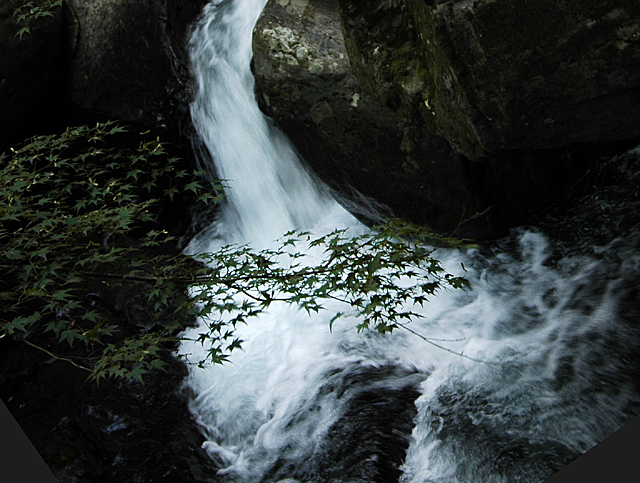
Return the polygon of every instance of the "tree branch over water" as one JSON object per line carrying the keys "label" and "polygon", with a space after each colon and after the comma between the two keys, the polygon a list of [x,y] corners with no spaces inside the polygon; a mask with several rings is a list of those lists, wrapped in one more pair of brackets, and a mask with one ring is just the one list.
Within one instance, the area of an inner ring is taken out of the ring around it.
{"label": "tree branch over water", "polygon": [[[137,147],[118,147],[118,138],[127,130],[111,122],[91,127],[70,128],[60,135],[40,136],[0,156],[0,268],[3,278],[0,289],[4,315],[0,327],[4,334],[17,337],[62,360],[73,361],[66,353],[80,346],[93,356],[99,350],[100,358],[90,367],[92,379],[116,376],[141,380],[146,371],[163,368],[160,351],[175,347],[179,332],[199,318],[204,318],[209,329],[198,339],[209,347],[207,362],[224,363],[232,352],[243,344],[233,329],[277,302],[294,304],[311,314],[323,310],[322,300],[340,300],[345,309],[334,316],[330,324],[346,313],[358,317],[357,329],[388,333],[419,316],[411,307],[422,306],[441,290],[465,288],[469,285],[465,278],[446,272],[434,256],[436,246],[464,248],[465,242],[437,235],[424,228],[394,220],[355,237],[341,229],[319,237],[303,232],[286,233],[277,248],[257,251],[247,246],[228,245],[213,253],[192,257],[173,253],[176,239],[158,224],[156,214],[176,196],[190,196],[193,203],[218,203],[222,198],[222,184],[203,181],[202,172],[191,173],[181,167],[180,160],[169,155],[164,144],[143,134]],[[96,285],[110,289],[132,290],[145,296],[153,330],[118,339],[122,326],[108,322],[99,305],[87,297],[90,287]],[[34,337],[47,339],[56,350],[31,341]]]}

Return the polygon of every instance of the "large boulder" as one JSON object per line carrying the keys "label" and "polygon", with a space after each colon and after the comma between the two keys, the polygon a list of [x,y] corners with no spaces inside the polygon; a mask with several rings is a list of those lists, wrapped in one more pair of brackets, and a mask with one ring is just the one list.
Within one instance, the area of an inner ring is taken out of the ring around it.
{"label": "large boulder", "polygon": [[[352,70],[335,1],[329,0],[273,0],[268,2],[254,30],[254,72],[263,109],[276,120],[315,171],[338,191],[338,196],[352,210],[359,210],[362,195],[393,209],[394,214],[429,224],[437,229],[452,230],[466,217],[486,207],[472,189],[476,182],[474,171],[478,166],[452,150],[443,138],[430,134],[422,123],[411,122],[381,103],[371,91],[364,88]],[[491,215],[466,226],[468,234],[479,234],[495,221]],[[365,210],[362,216],[375,216]]]}
{"label": "large boulder", "polygon": [[[46,101],[50,86],[60,59],[63,42],[63,16],[61,8],[55,8],[50,16],[38,19],[31,24],[29,33],[18,37],[18,31],[24,25],[17,23],[14,12],[19,3],[5,1],[0,4],[0,151],[5,149],[16,140],[18,134],[28,122],[32,122],[39,105]],[[34,4],[39,7],[44,0],[35,0]]]}
{"label": "large boulder", "polygon": [[180,136],[191,131],[189,112],[190,88],[189,61],[187,49],[188,28],[200,13],[207,0],[105,0],[98,2],[88,2],[84,0],[69,0],[74,12],[78,35],[74,46],[70,68],[70,96],[72,101],[82,108],[103,113],[111,117],[164,129],[171,135]]}
{"label": "large boulder", "polygon": [[13,17],[14,2],[3,2],[0,11],[0,100],[3,114],[0,119],[0,146],[4,148],[25,136],[71,123],[84,123],[106,118],[118,119],[159,129],[175,140],[185,140],[192,132],[189,110],[191,83],[187,45],[189,27],[200,13],[207,0],[103,0],[99,1],[69,0],[53,11],[53,16],[38,19],[21,39],[15,37],[18,28]]}
{"label": "large boulder", "polygon": [[263,109],[273,116],[319,175],[343,191],[346,184],[386,205],[396,213],[444,232],[454,231],[461,219],[492,206],[486,215],[462,226],[457,233],[482,238],[497,236],[509,227],[527,220],[529,213],[563,197],[566,185],[585,170],[583,159],[594,159],[601,143],[640,136],[638,19],[640,4],[631,1],[593,2],[545,1],[521,3],[514,0],[442,1],[401,0],[270,0],[254,31],[254,68]]}

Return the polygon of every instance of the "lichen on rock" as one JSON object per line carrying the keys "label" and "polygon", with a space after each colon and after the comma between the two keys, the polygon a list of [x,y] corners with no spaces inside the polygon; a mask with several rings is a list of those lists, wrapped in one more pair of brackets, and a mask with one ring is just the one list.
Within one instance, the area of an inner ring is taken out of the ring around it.
{"label": "lichen on rock", "polygon": [[[326,68],[321,58],[315,56],[313,52],[304,44],[304,40],[295,36],[293,32],[288,27],[277,26],[273,28],[266,28],[262,29],[261,36],[268,46],[270,55],[274,59],[279,59],[292,66],[299,66],[307,70],[312,74],[319,74]],[[327,67],[330,71],[335,64],[329,64]]]}
{"label": "lichen on rock", "polygon": [[[352,184],[363,193],[391,206],[398,214],[438,229],[454,229],[461,215],[493,206],[492,211],[471,233],[498,233],[490,227],[505,227],[559,196],[554,187],[567,183],[583,169],[570,160],[579,143],[604,143],[631,139],[640,135],[640,3],[633,0],[603,2],[488,0],[305,0],[270,0],[254,34],[255,71],[260,95],[268,97],[269,111],[316,170],[343,173],[325,176],[344,179],[336,184]],[[277,27],[290,29],[290,43],[269,51],[263,31],[274,32]],[[307,58],[323,59],[323,69],[308,68]],[[322,40],[320,32],[330,32],[331,49]],[[317,104],[324,101],[333,114],[332,118]],[[328,70],[328,59],[338,67]],[[290,63],[278,60],[291,56]]]}

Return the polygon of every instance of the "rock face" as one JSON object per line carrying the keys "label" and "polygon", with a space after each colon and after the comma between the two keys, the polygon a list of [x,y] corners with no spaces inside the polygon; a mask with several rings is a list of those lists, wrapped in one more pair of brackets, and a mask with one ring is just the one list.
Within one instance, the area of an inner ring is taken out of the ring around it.
{"label": "rock face", "polygon": [[[98,1],[68,0],[63,7],[54,10],[55,15],[38,20],[22,40],[13,37],[18,28],[12,16],[15,5],[5,1],[0,8],[0,104],[2,111],[0,122],[0,147],[4,149],[10,144],[42,130],[34,126],[38,121],[47,129],[54,125],[92,122],[94,115],[137,123],[162,130],[175,141],[192,132],[189,110],[190,90],[189,60],[187,50],[188,28],[200,13],[207,0],[104,0]],[[18,130],[28,122],[30,129]],[[68,114],[75,109],[74,116]]]}
{"label": "rock face", "polygon": [[[4,1],[0,5],[0,150],[4,150],[24,124],[32,120],[34,110],[43,102],[55,73],[61,52],[63,40],[63,17],[61,8],[55,9],[52,17],[39,18],[31,27],[31,32],[20,38],[16,37],[19,28],[13,15],[17,3]],[[38,6],[42,1],[35,2]]]}
{"label": "rock face", "polygon": [[187,410],[187,395],[176,392],[187,372],[183,364],[171,357],[167,358],[168,372],[150,375],[145,384],[128,384],[121,381],[104,381],[99,385],[87,381],[85,372],[61,361],[54,361],[44,353],[7,338],[0,341],[0,395],[14,417],[60,483],[84,483],[134,481],[142,483],[213,482],[218,469],[200,446],[204,439],[199,432],[197,425]]}
{"label": "rock face", "polygon": [[75,14],[75,23],[78,33],[70,67],[70,99],[82,108],[106,113],[111,117],[165,129],[172,135],[180,135],[191,130],[188,109],[190,94],[189,60],[186,48],[188,27],[197,16],[208,0],[106,0],[98,2],[87,2],[83,0],[69,0]]}
{"label": "rock face", "polygon": [[473,159],[479,159],[500,149],[529,148],[554,148],[576,142],[609,141],[640,136],[640,4],[633,0],[577,2],[569,0],[541,0],[534,2],[511,0],[388,1],[338,0],[346,34],[348,51],[356,74],[363,85],[381,101],[392,108],[418,105],[431,132],[444,136],[457,151]]}
{"label": "rock face", "polygon": [[[345,203],[354,194],[351,187],[381,203],[394,208],[395,213],[423,223],[428,218],[431,225],[443,229],[455,227],[462,218],[485,207],[473,192],[475,165],[453,151],[445,140],[431,134],[419,123],[406,122],[400,115],[382,104],[369,90],[363,88],[352,71],[335,2],[330,0],[277,0],[268,3],[254,30],[254,70],[264,110],[273,117],[292,140],[306,160],[322,178],[338,189]],[[486,217],[472,226],[477,232],[484,231],[492,219]]]}
{"label": "rock face", "polygon": [[458,234],[483,238],[499,235],[503,229],[525,220],[528,213],[562,197],[562,187],[582,172],[595,144],[640,136],[640,4],[630,0],[603,2],[542,1],[521,3],[514,0],[462,0],[436,1],[408,0],[270,0],[254,32],[255,73],[266,111],[273,116],[315,170],[336,187],[348,185],[392,208],[395,213],[444,232],[452,231],[462,217],[492,206],[486,215],[462,227]]}

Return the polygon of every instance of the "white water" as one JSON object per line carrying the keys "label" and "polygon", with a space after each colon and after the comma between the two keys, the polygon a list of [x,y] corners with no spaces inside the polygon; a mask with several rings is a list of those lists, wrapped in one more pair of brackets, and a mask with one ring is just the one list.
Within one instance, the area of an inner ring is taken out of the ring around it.
{"label": "white water", "polygon": [[264,5],[265,0],[245,0],[234,2],[216,0],[206,7],[206,17],[198,26],[191,43],[193,68],[199,90],[191,110],[194,124],[213,157],[218,178],[230,180],[231,189],[226,192],[229,202],[224,217],[225,231],[234,230],[237,241],[260,243],[274,240],[293,228],[309,226],[318,220],[327,209],[329,201],[320,196],[313,181],[303,168],[288,141],[261,113],[253,96],[254,80],[249,68],[251,57],[251,31]]}
{"label": "white water", "polygon": [[[398,415],[408,407],[414,413],[409,446],[402,467],[401,482],[442,482],[539,481],[570,458],[589,449],[629,420],[628,404],[637,403],[622,355],[610,355],[620,343],[635,336],[617,320],[616,281],[602,278],[598,261],[572,258],[552,267],[545,264],[551,244],[542,234],[524,231],[491,254],[439,252],[445,268],[454,272],[464,261],[474,291],[442,293],[424,309],[424,319],[411,323],[411,329],[438,340],[451,350],[487,361],[510,361],[499,364],[480,364],[441,350],[408,332],[398,331],[388,335],[355,332],[356,319],[340,318],[329,332],[329,321],[336,306],[311,317],[293,307],[273,305],[266,314],[239,329],[244,349],[234,352],[229,364],[202,369],[193,368],[187,382],[196,395],[191,407],[208,439],[204,449],[217,461],[227,482],[364,481],[347,476],[352,468],[339,468],[341,458],[330,451],[344,442],[336,440],[336,427],[347,427],[345,440],[363,429],[344,420],[370,409],[353,405],[360,395],[378,392],[392,396],[412,387],[420,392],[415,402],[397,404]],[[191,39],[192,66],[200,89],[191,110],[198,131],[213,156],[216,175],[229,180],[228,203],[216,225],[215,235],[197,238],[190,251],[211,251],[229,242],[265,246],[291,229],[307,229],[319,235],[344,226],[357,233],[366,229],[328,197],[304,169],[288,142],[260,112],[255,101],[250,70],[251,31],[266,0],[213,1],[207,8]],[[197,361],[205,355],[203,347],[184,343],[181,351]],[[384,458],[373,438],[369,459]],[[374,417],[392,420],[397,416],[393,408]]]}

